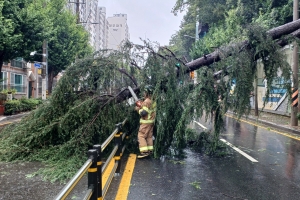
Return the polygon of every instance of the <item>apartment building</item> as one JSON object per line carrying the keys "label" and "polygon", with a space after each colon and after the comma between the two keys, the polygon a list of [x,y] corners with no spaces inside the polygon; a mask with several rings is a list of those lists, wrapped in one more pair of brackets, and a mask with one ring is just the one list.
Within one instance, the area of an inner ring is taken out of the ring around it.
{"label": "apartment building", "polygon": [[97,51],[103,49],[107,49],[108,31],[108,23],[106,19],[106,8],[104,7],[98,7],[97,12],[96,18],[98,21],[99,22],[96,26],[96,46],[95,50]]}
{"label": "apartment building", "polygon": [[109,25],[108,28],[108,43],[107,45],[108,49],[112,49],[117,50],[119,49],[123,42],[130,39],[129,30],[127,23],[127,14],[114,14],[113,17],[108,17],[107,20]]}
{"label": "apartment building", "polygon": [[74,15],[78,15],[79,19],[79,23],[82,24],[90,36],[89,40],[90,44],[94,49],[96,51],[107,48],[107,44],[108,34],[107,35],[108,28],[107,30],[108,24],[106,18],[106,8],[104,7],[99,7],[98,4],[98,0],[77,0],[71,1],[69,0],[67,6],[67,7]]}

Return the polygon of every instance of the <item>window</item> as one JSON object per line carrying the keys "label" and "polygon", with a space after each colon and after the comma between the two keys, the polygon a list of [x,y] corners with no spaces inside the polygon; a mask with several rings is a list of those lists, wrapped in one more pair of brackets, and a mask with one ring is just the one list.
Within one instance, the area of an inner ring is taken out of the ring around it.
{"label": "window", "polygon": [[11,85],[11,89],[16,89],[17,91],[17,92],[21,93],[25,93],[25,78],[27,78],[23,75],[19,74],[11,73],[11,80],[10,78]]}
{"label": "window", "polygon": [[122,24],[120,24],[120,27],[122,27]]}
{"label": "window", "polygon": [[116,27],[119,27],[119,24],[117,24]]}
{"label": "window", "polygon": [[0,82],[1,80],[0,85],[0,90],[7,89],[7,72],[1,72]]}
{"label": "window", "polygon": [[15,60],[15,59],[11,61],[11,66],[13,67],[22,68],[23,66],[23,65],[22,61],[18,60]]}
{"label": "window", "polygon": [[113,24],[113,27],[115,27],[115,24]]}

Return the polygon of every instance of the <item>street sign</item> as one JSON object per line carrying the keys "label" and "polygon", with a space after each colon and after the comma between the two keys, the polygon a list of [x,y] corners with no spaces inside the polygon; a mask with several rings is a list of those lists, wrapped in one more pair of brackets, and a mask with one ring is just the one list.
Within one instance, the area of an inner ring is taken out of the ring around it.
{"label": "street sign", "polygon": [[39,68],[41,68],[42,65],[38,63],[34,63],[34,67]]}

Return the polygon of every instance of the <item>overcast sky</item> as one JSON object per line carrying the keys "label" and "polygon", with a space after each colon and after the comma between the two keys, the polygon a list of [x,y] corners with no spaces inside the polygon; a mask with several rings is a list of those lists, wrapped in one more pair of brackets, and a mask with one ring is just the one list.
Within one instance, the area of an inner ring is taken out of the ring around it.
{"label": "overcast sky", "polygon": [[138,38],[148,39],[151,41],[155,41],[162,45],[168,45],[169,41],[171,37],[175,32],[179,30],[180,23],[184,15],[181,13],[176,16],[171,12],[172,8],[175,4],[175,0],[99,0],[99,6],[106,7],[107,17],[112,16],[120,13],[127,14],[127,21],[129,29],[130,36],[130,40],[135,43],[141,44],[141,40]]}

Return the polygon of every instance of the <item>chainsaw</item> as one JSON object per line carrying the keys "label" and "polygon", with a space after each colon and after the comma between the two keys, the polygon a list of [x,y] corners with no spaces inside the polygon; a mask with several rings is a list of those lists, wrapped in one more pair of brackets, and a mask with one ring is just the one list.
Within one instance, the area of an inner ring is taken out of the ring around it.
{"label": "chainsaw", "polygon": [[137,98],[137,96],[134,91],[129,85],[128,88],[128,89],[130,92],[135,101],[135,103],[137,107],[141,107],[142,101]]}

